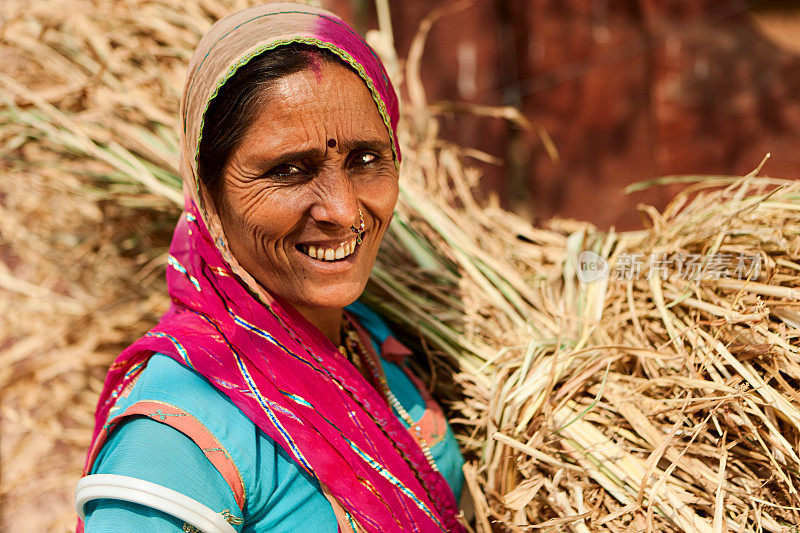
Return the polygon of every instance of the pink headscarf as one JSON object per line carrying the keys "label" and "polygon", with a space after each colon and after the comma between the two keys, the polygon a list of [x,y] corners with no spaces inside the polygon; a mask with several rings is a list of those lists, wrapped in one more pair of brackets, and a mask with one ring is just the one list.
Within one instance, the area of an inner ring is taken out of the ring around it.
{"label": "pink headscarf", "polygon": [[420,448],[377,390],[344,358],[326,337],[290,306],[271,297],[238,263],[230,253],[215,208],[197,178],[196,156],[206,108],[221,86],[253,56],[283,44],[301,42],[329,49],[352,67],[367,85],[390,134],[397,162],[401,156],[395,133],[399,115],[397,97],[380,60],[356,32],[335,15],[323,10],[292,3],[272,3],[238,12],[215,24],[200,42],[192,58],[181,106],[181,172],[184,183],[185,210],[176,227],[170,250],[167,278],[171,307],[152,330],[125,350],[111,367],[96,412],[96,428],[84,473],[88,473],[104,439],[103,430],[118,396],[132,382],[152,353],[162,352],[200,373],[235,403],[243,413],[288,453],[300,466],[317,479],[325,492],[364,531],[397,532],[464,531],[456,519],[457,508],[451,489],[442,475],[431,468]]}

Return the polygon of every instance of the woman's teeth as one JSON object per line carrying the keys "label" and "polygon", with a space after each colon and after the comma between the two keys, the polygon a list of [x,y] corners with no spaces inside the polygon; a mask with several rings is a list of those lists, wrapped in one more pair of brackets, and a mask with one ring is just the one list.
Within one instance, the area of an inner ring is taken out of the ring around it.
{"label": "woman's teeth", "polygon": [[315,259],[325,261],[333,261],[342,259],[352,254],[357,246],[356,240],[354,237],[352,240],[340,243],[338,246],[332,247],[317,247],[313,245],[309,246],[300,246],[300,250],[307,255]]}

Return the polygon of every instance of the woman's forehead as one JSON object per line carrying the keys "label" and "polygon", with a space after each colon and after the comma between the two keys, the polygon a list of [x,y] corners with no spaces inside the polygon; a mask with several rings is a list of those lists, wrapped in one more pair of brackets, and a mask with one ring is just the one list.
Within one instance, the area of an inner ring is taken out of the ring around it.
{"label": "woman's forehead", "polygon": [[[187,169],[196,170],[196,165],[206,109],[221,87],[236,74],[237,70],[254,57],[285,45],[300,43],[331,51],[358,72],[371,93],[392,143],[395,166],[399,165],[400,153],[395,130],[399,116],[397,98],[386,71],[377,55],[357,32],[334,14],[322,9],[279,2],[271,2],[234,13],[218,21],[204,36],[193,54],[182,101],[181,126],[182,162]],[[184,176],[191,179],[197,192],[196,171]]]}
{"label": "woman's forehead", "polygon": [[388,143],[389,135],[376,104],[369,90],[358,75],[345,66],[327,62],[323,62],[310,68],[282,77],[270,88],[261,104],[248,134],[271,137],[278,144],[284,136],[314,137],[315,134],[326,133],[338,143],[343,144],[366,140],[379,139]]}
{"label": "woman's forehead", "polygon": [[295,107],[312,106],[332,110],[343,109],[359,110],[364,113],[374,110],[380,120],[378,108],[368,88],[358,75],[343,64],[325,61],[314,64],[305,69],[278,79],[268,92],[268,103],[278,112],[291,106]]}

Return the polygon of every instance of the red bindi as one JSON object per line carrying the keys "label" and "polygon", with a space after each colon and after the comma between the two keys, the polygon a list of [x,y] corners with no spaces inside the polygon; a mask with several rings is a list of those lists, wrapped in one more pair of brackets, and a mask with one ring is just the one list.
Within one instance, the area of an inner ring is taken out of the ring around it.
{"label": "red bindi", "polygon": [[310,62],[309,67],[314,73],[318,83],[322,78],[321,66],[322,62],[318,54],[312,52],[308,52],[308,58]]}
{"label": "red bindi", "polygon": [[336,140],[331,138],[327,142],[327,146],[331,148],[332,148],[336,147],[337,143]]}

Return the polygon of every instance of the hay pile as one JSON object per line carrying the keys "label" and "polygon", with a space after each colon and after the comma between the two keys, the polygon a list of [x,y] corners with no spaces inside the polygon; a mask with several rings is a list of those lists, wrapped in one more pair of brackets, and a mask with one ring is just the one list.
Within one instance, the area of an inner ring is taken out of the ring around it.
{"label": "hay pile", "polygon": [[[429,248],[432,265],[409,257],[402,246],[389,246],[376,273],[372,292],[384,313],[419,330],[434,347],[435,382],[450,380],[446,367],[457,371],[454,384],[442,384],[441,395],[451,398],[461,444],[475,459],[465,472],[476,500],[479,531],[491,531],[493,521],[520,532],[529,526],[574,531],[784,531],[800,522],[797,497],[800,435],[800,363],[797,339],[800,334],[800,233],[800,184],[759,178],[738,180],[723,189],[686,191],[661,214],[649,209],[651,230],[615,235],[572,223],[555,223],[552,231],[535,230],[497,209],[449,210],[408,185],[400,215],[415,236],[425,235],[420,247]],[[576,275],[581,250],[593,250],[611,264],[610,277],[583,284]],[[642,258],[639,275],[624,266]],[[757,279],[723,277],[757,272]],[[459,170],[447,176],[458,181]],[[399,244],[398,231],[389,240]]]}
{"label": "hay pile", "polygon": [[[424,349],[418,365],[445,404],[469,462],[465,470],[475,509],[476,531],[786,531],[800,522],[797,489],[800,485],[800,363],[797,338],[800,333],[800,185],[767,178],[709,179],[684,192],[662,213],[644,208],[648,230],[607,234],[580,222],[554,221],[542,230],[492,205],[478,205],[471,193],[479,175],[464,162],[468,152],[437,139],[435,116],[430,115],[417,74],[423,39],[418,39],[405,69],[390,64],[408,93],[401,136],[404,152],[401,201],[365,298]],[[66,531],[74,525],[71,498],[90,433],[93,409],[109,361],[129,342],[153,325],[167,303],[163,277],[171,228],[178,213],[175,120],[185,64],[195,43],[214,19],[242,6],[243,2],[203,0],[193,4],[151,1],[6,0],[0,7],[0,147],[3,177],[0,183],[0,432],[0,518],[3,530]],[[585,283],[588,266],[606,259],[610,275]],[[377,41],[385,54],[391,41],[384,33]]]}

